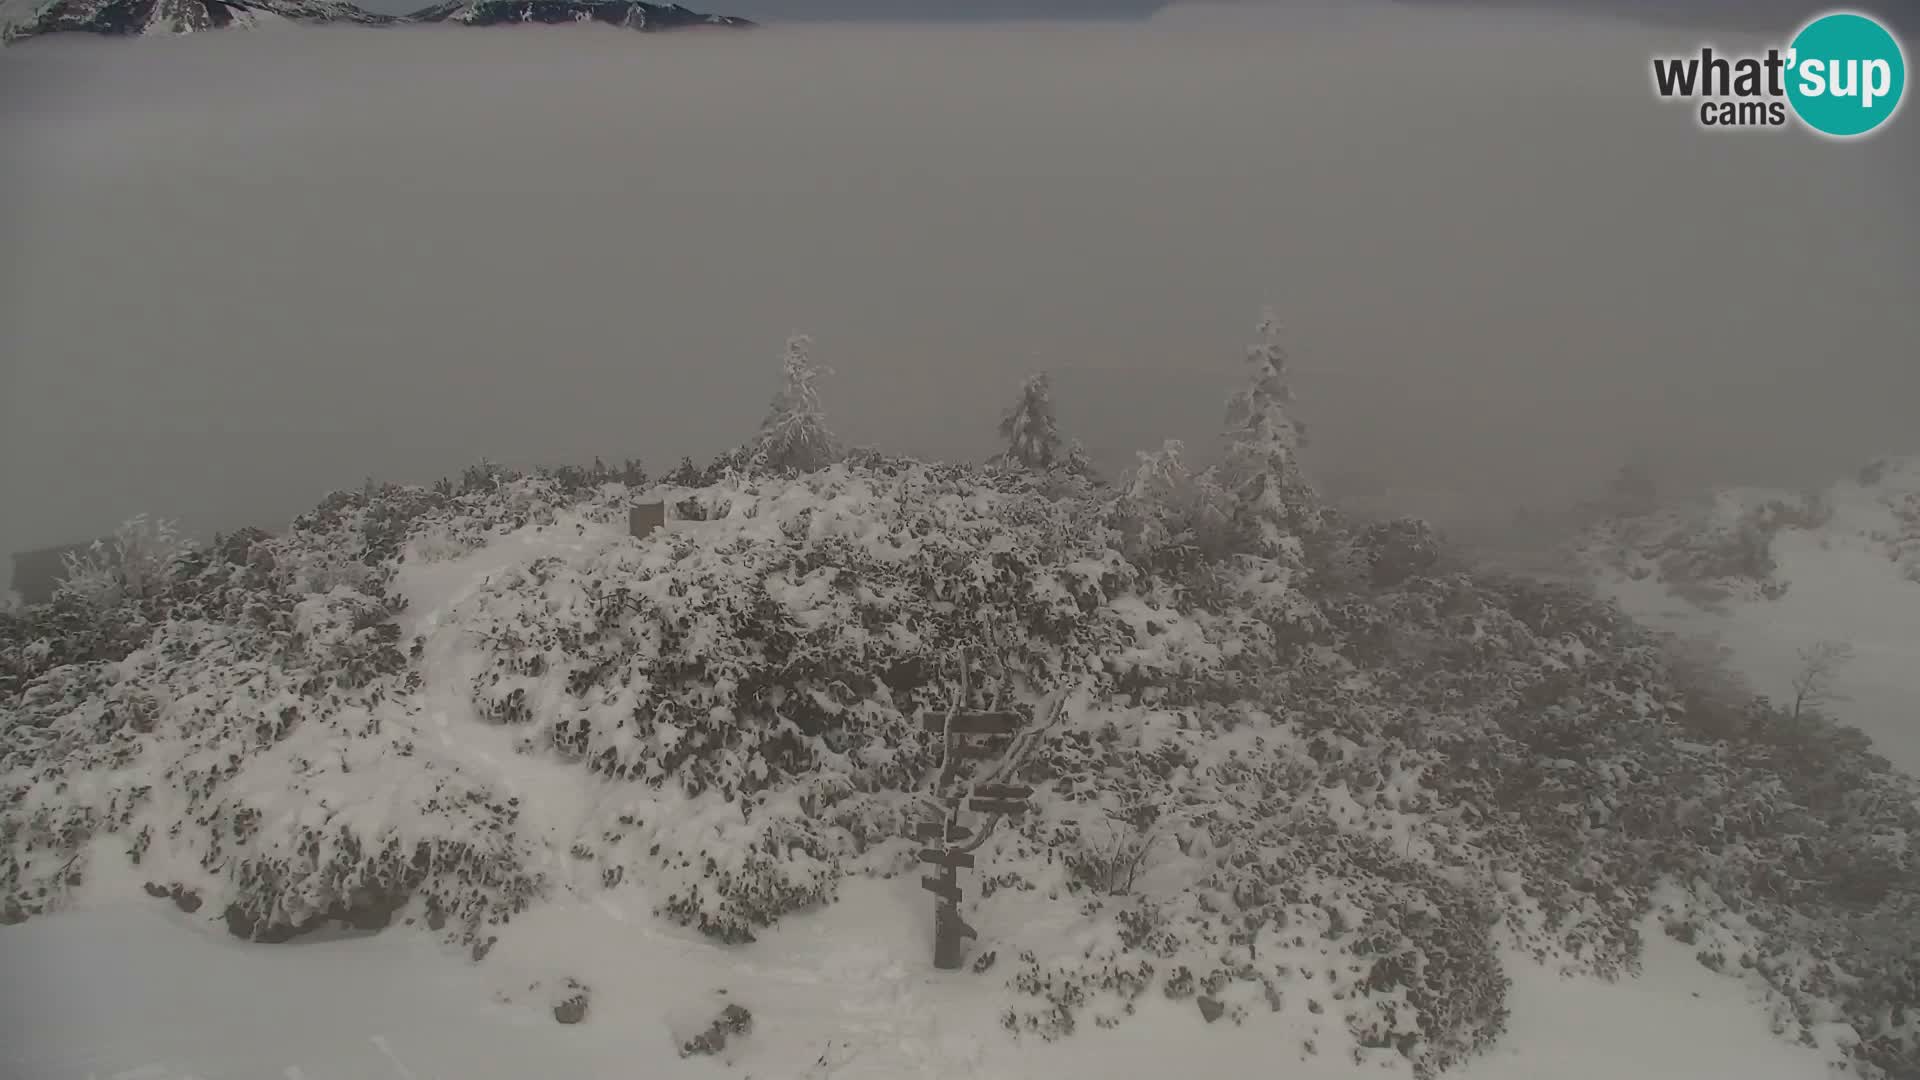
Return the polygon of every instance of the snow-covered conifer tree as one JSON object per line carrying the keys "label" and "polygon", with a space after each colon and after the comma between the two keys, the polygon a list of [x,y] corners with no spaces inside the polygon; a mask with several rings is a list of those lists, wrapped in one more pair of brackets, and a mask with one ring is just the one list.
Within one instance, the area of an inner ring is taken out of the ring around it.
{"label": "snow-covered conifer tree", "polygon": [[1318,530],[1321,520],[1317,494],[1302,474],[1298,452],[1305,444],[1305,429],[1289,414],[1293,397],[1288,379],[1286,351],[1280,343],[1280,329],[1272,310],[1265,311],[1259,329],[1260,341],[1248,349],[1248,360],[1252,369],[1250,383],[1230,399],[1227,418],[1227,478],[1236,499],[1238,515],[1262,550],[1272,555],[1291,545],[1288,538]]}
{"label": "snow-covered conifer tree", "polygon": [[826,424],[814,381],[831,371],[811,359],[811,338],[797,333],[789,338],[783,360],[783,387],[774,400],[753,447],[757,462],[767,468],[782,471],[809,471],[821,468],[838,459],[838,446]]}
{"label": "snow-covered conifer tree", "polygon": [[1001,459],[1011,465],[1035,471],[1044,471],[1064,462],[1062,444],[1050,396],[1050,382],[1045,372],[1030,375],[1023,385],[1020,398],[1002,419],[998,430],[1008,445]]}

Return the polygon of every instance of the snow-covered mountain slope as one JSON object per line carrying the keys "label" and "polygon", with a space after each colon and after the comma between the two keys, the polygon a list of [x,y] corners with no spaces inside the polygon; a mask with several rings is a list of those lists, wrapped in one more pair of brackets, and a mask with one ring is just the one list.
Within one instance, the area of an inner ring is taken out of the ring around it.
{"label": "snow-covered mountain slope", "polygon": [[[1730,699],[1738,736],[1709,740],[1690,685],[1650,634],[1575,589],[1447,569],[1432,533],[1410,521],[1354,529],[1213,472],[1191,474],[1169,451],[1119,490],[1078,475],[907,463],[872,455],[796,477],[730,467],[650,489],[676,511],[664,533],[629,537],[623,511],[641,480],[476,471],[457,485],[336,493],[281,536],[239,536],[190,552],[137,528],[50,605],[0,617],[0,914],[29,951],[71,913],[136,905],[248,943],[312,942],[330,926],[380,927],[397,949],[456,947],[482,970],[420,1022],[461,1031],[481,986],[507,994],[497,1018],[538,1018],[585,994],[580,1075],[673,1075],[671,1045],[723,1011],[717,989],[755,1012],[753,1032],[729,1044],[754,1074],[1075,1075],[1107,1053],[1166,1069],[1211,1060],[1409,1077],[1458,1067],[1563,1074],[1516,1037],[1540,987],[1667,966],[1679,947],[1727,978],[1687,984],[1729,1043],[1662,1051],[1699,1075],[1814,1061],[1886,1076],[1920,1061],[1920,816],[1915,787],[1831,725]],[[962,914],[979,932],[962,973],[931,975],[914,826],[928,816],[940,758],[927,718],[1000,702],[1039,728],[1010,775],[1033,788],[1030,812],[987,836],[963,882]],[[411,1052],[346,1009],[335,1064],[314,1047],[314,1073],[426,1075]],[[1814,1050],[1758,1049],[1767,1021]],[[1581,986],[1570,1000],[1635,1002]],[[676,1039],[646,1042],[663,1015]],[[68,1062],[71,1045],[26,1060]],[[164,1069],[219,1069],[184,1056]]]}
{"label": "snow-covered mountain slope", "polygon": [[677,4],[657,5],[634,0],[463,0],[428,7],[404,19],[372,13],[342,0],[3,0],[8,6],[0,11],[0,36],[9,41],[60,32],[82,32],[106,35],[177,34],[228,28],[248,28],[277,23],[310,24],[341,23],[374,26],[448,22],[482,26],[594,22],[647,31],[705,28],[745,28],[754,24],[742,18],[696,12]]}
{"label": "snow-covered mountain slope", "polygon": [[[1878,750],[1906,771],[1920,775],[1920,584],[1920,458],[1877,461],[1855,477],[1816,494],[1748,489],[1722,491],[1707,504],[1616,523],[1605,532],[1606,539],[1635,538],[1633,546],[1590,545],[1590,565],[1607,591],[1648,623],[1684,634],[1724,642],[1740,672],[1756,690],[1780,702],[1791,701],[1808,651],[1827,643],[1846,646],[1850,655],[1835,668],[1831,713],[1872,737]],[[1718,559],[1714,552],[1738,551],[1738,559]]]}
{"label": "snow-covered mountain slope", "polygon": [[274,22],[387,25],[396,21],[390,17],[372,13],[340,0],[49,0],[29,9],[23,9],[6,31],[10,39],[64,32],[82,32],[109,35],[177,34],[234,27],[247,28]]}
{"label": "snow-covered mountain slope", "polygon": [[644,31],[708,28],[740,28],[752,25],[747,19],[696,12],[677,4],[654,4],[636,0],[451,0],[416,11],[407,18],[413,22],[452,22],[466,25],[489,26],[523,23],[555,24],[581,22],[596,22]]}

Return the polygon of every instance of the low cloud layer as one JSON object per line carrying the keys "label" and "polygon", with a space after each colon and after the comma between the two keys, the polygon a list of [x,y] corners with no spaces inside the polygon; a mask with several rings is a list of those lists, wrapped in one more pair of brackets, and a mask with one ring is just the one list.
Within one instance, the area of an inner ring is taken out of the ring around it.
{"label": "low cloud layer", "polygon": [[136,510],[175,515],[199,530],[284,519],[364,475],[423,482],[484,455],[519,462],[710,454],[750,432],[774,387],[783,336],[804,328],[839,374],[824,390],[847,437],[924,454],[983,454],[999,412],[1028,370],[1052,369],[1065,422],[1113,466],[1166,436],[1208,441],[1261,304],[1273,302],[1291,325],[1320,466],[1498,507],[1578,496],[1636,452],[1688,482],[1820,480],[1879,452],[1920,451],[1920,257],[1915,116],[1861,146],[1826,143],[1802,132],[1712,136],[1649,91],[1647,54],[1696,44],[1668,29],[1383,7],[1374,16],[969,30],[831,27],[657,39],[605,29],[252,32],[148,42],[42,41],[10,51],[0,70],[0,185],[8,204],[0,235],[0,547],[91,537]]}

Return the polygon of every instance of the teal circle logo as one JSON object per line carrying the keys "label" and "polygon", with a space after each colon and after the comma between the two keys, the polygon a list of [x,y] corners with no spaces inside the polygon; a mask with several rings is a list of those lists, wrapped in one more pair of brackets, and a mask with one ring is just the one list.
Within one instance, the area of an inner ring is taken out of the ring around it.
{"label": "teal circle logo", "polygon": [[1850,12],[1836,12],[1817,18],[1803,27],[1790,43],[1787,96],[1798,117],[1817,132],[1842,139],[1865,134],[1883,125],[1898,109],[1905,86],[1905,58],[1900,45],[1891,32],[1870,17]]}

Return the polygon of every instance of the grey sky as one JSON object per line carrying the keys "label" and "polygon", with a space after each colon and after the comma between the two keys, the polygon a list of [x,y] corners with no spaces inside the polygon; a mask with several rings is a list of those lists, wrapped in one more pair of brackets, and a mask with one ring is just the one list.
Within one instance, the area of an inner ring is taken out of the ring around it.
{"label": "grey sky", "polygon": [[0,190],[8,193],[0,253],[0,550],[94,535],[137,510],[180,517],[197,531],[255,521],[270,527],[366,475],[425,482],[484,455],[521,463],[713,453],[751,432],[773,388],[783,336],[804,328],[839,372],[823,392],[848,437],[926,454],[981,454],[1024,373],[1052,368],[1065,423],[1114,465],[1169,435],[1207,444],[1261,303],[1274,302],[1292,326],[1319,463],[1502,505],[1579,497],[1636,451],[1694,481],[1826,480],[1874,454],[1920,451],[1915,114],[1865,145],[1832,145],[1800,132],[1710,136],[1647,88],[1648,51],[1687,47],[1688,34],[1621,23],[1385,7],[1355,14],[1001,29],[788,28],[756,34],[654,39],[607,30],[259,32],[160,42],[43,41],[0,63]]}

